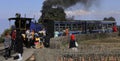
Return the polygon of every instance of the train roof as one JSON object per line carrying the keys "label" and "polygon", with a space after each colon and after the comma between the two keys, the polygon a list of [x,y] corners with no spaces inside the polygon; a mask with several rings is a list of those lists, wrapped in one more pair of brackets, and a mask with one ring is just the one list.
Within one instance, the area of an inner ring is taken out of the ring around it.
{"label": "train roof", "polygon": [[105,24],[108,23],[106,24],[112,23],[116,23],[116,21],[102,21],[103,24]]}
{"label": "train roof", "polygon": [[109,21],[97,20],[69,20],[65,21],[53,21],[56,22],[85,22],[83,21],[90,22],[109,22],[107,23],[117,22],[115,21]]}
{"label": "train roof", "polygon": [[28,18],[22,17],[18,18],[14,17],[16,18],[8,18],[8,20],[17,20],[21,19],[22,20],[31,20],[35,18]]}

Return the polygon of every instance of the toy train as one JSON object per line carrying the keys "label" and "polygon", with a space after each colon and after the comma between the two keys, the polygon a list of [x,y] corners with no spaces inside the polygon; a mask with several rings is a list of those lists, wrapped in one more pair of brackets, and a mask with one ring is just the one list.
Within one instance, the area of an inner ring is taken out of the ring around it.
{"label": "toy train", "polygon": [[11,18],[7,19],[10,20],[8,21],[15,20],[14,23],[15,27],[14,27],[17,31],[21,31],[22,33],[26,33],[24,32],[28,29],[33,30],[34,29],[36,31],[40,31],[41,30],[43,26],[42,25],[35,22],[35,21],[34,22],[31,20],[35,20],[34,19],[35,18],[31,18],[21,17],[22,16],[18,13],[17,12],[16,17]]}
{"label": "toy train", "polygon": [[64,31],[67,27],[69,29],[69,33],[80,34],[85,34],[89,32],[92,33],[97,33],[102,32],[103,27],[106,33],[108,30],[111,31],[112,31],[112,27],[117,24],[116,23],[115,21],[110,21],[96,20],[80,20],[66,21],[57,21],[49,20],[45,20],[44,25],[47,27],[48,33],[52,35],[53,36],[54,36],[54,32],[56,31],[60,32],[60,36],[63,32],[63,29]]}
{"label": "toy train", "polygon": [[55,31],[59,31],[61,36],[63,32],[63,29],[64,31],[67,27],[68,28],[70,33],[79,34],[84,34],[88,33],[88,31],[91,33],[96,33],[100,32],[103,27],[104,27],[105,31],[106,31],[111,28],[115,25],[116,25],[116,22],[114,21],[110,21],[106,20],[108,21],[98,20],[76,20],[68,21],[70,20],[66,21],[61,21],[49,20],[45,20],[41,23],[43,24],[39,24],[35,22],[32,22],[33,18],[31,18],[21,17],[20,14],[16,14],[18,15],[14,18],[9,18],[9,20],[15,20],[15,24],[14,22],[16,29],[17,30],[19,30],[23,32],[24,33],[26,29],[30,28],[28,29],[34,29],[36,31],[40,31],[44,26],[46,30],[46,31],[48,34],[49,35],[52,37],[54,37],[54,33]]}

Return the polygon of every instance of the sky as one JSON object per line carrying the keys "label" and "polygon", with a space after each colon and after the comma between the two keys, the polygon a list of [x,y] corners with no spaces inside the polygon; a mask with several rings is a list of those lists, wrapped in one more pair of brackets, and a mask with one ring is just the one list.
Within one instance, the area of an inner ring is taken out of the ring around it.
{"label": "sky", "polygon": [[[79,3],[74,6],[71,7],[67,9],[65,9],[65,11],[68,17],[73,16],[74,16],[74,19],[89,20],[103,20],[104,17],[111,17],[111,16],[115,18],[117,22],[118,25],[120,25],[120,0],[97,0],[100,1],[94,4],[90,7],[86,9],[83,5],[79,4]],[[15,13],[21,13],[21,14],[23,17],[26,13],[26,17],[31,17],[32,19],[35,15],[35,19],[38,20],[38,18],[39,18],[41,14],[40,10],[43,10],[41,9],[43,5],[44,4],[42,4],[44,0],[1,0],[0,3],[0,34],[6,29],[10,27],[13,23],[12,21],[10,22],[9,23],[8,18],[13,17],[15,17]]]}

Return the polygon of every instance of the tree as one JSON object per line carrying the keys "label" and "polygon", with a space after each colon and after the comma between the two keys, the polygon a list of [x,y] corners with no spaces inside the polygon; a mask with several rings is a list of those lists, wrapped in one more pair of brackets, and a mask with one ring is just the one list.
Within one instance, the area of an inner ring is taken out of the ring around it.
{"label": "tree", "polygon": [[65,21],[66,19],[65,20],[66,15],[63,8],[59,7],[55,8],[49,8],[49,10],[44,10],[44,9],[40,12],[42,12],[41,18],[40,16],[39,22],[43,22],[45,19],[52,20],[61,21]]}
{"label": "tree", "polygon": [[7,32],[10,33],[11,31],[11,29],[5,29],[3,33],[2,32],[1,37],[5,36],[6,31]]}
{"label": "tree", "polygon": [[106,18],[105,16],[104,21],[115,21],[115,18],[113,17]]}
{"label": "tree", "polygon": [[40,22],[44,22],[44,20],[48,19],[46,20],[50,20],[63,21],[67,20],[65,19],[66,17],[66,15],[63,8],[59,6],[55,5],[54,5],[50,0],[48,4],[48,1],[45,1],[43,4],[43,6],[41,12],[42,14],[38,21],[40,24]]}
{"label": "tree", "polygon": [[109,19],[107,20],[114,21],[115,21],[115,18],[113,17],[109,17]]}
{"label": "tree", "polygon": [[105,16],[104,21],[108,20],[107,16],[106,18]]}

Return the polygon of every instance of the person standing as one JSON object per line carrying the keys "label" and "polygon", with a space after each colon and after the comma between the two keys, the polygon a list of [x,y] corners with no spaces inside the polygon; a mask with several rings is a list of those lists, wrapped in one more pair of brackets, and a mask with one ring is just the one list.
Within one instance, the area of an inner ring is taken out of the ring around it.
{"label": "person standing", "polygon": [[29,48],[30,48],[30,42],[31,36],[30,38],[31,34],[30,36],[30,30],[28,28],[26,31],[26,47]]}
{"label": "person standing", "polygon": [[57,31],[54,32],[54,37],[58,37],[59,36],[59,32]]}
{"label": "person standing", "polygon": [[63,32],[62,36],[66,36],[65,30],[63,30]]}
{"label": "person standing", "polygon": [[23,48],[23,41],[24,39],[21,32],[19,31],[17,32],[16,41],[17,39],[16,44],[16,49],[17,47],[16,52],[17,52],[19,57],[18,60],[22,60]]}
{"label": "person standing", "polygon": [[118,30],[116,25],[115,25],[112,27],[113,31],[113,32],[117,32]]}
{"label": "person standing", "polygon": [[4,56],[6,60],[10,57],[11,57],[11,37],[9,33],[7,32],[5,33],[4,42],[5,52],[5,56]]}
{"label": "person standing", "polygon": [[12,48],[15,52],[16,50],[16,31],[15,28],[12,32],[11,37],[12,41],[11,50]]}
{"label": "person standing", "polygon": [[66,36],[70,35],[69,34],[69,29],[67,28],[66,27],[65,32]]}
{"label": "person standing", "polygon": [[71,40],[70,38],[70,41],[69,48],[75,51],[78,51],[77,46],[78,48],[78,44],[75,39],[75,35],[74,34],[70,35]]}
{"label": "person standing", "polygon": [[71,39],[70,40],[69,48],[71,48],[76,47],[75,42],[75,36],[76,35],[72,34],[70,36]]}
{"label": "person standing", "polygon": [[31,36],[29,37],[31,38],[30,41],[30,47],[34,48],[35,44],[34,45],[35,37],[35,31],[33,29],[30,33]]}
{"label": "person standing", "polygon": [[46,35],[46,31],[44,27],[42,30],[38,32],[39,34],[40,39],[43,43],[44,41],[44,39]]}
{"label": "person standing", "polygon": [[45,40],[44,45],[46,48],[50,47],[50,36],[47,32],[46,35],[48,36],[45,36]]}

